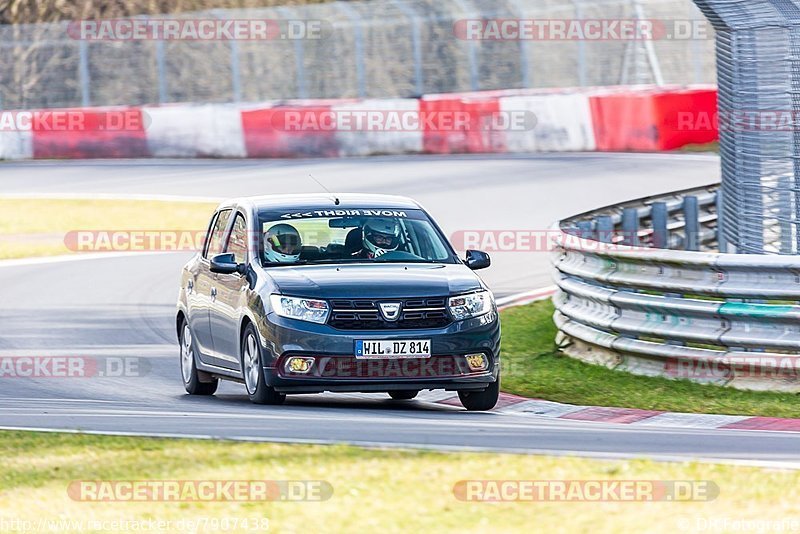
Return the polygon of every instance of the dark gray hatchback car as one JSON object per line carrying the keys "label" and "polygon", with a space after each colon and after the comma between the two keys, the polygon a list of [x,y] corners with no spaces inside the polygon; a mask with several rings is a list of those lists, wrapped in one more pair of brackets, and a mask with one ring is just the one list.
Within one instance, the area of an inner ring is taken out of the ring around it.
{"label": "dark gray hatchback car", "polygon": [[291,393],[348,392],[386,392],[395,400],[413,399],[421,389],[455,390],[468,410],[489,410],[495,406],[499,392],[500,323],[492,293],[473,271],[490,266],[488,254],[468,250],[465,260],[459,259],[439,227],[415,201],[402,197],[350,194],[337,197],[318,195],[257,197],[234,200],[221,204],[212,217],[202,251],[186,264],[181,275],[176,324],[180,347],[181,370],[186,392],[195,395],[212,395],[221,379],[243,382],[252,401],[261,404],[279,404]]}

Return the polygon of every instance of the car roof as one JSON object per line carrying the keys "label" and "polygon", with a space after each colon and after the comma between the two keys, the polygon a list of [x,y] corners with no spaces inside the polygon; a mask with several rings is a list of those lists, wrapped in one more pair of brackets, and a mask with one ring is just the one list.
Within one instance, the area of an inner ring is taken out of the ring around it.
{"label": "car roof", "polygon": [[[217,209],[239,206],[248,210],[267,210],[322,209],[326,208],[335,209],[423,209],[417,202],[407,197],[388,195],[346,193],[348,194],[313,194],[272,195],[236,198],[223,202]],[[339,199],[339,204],[335,203],[334,198]]]}

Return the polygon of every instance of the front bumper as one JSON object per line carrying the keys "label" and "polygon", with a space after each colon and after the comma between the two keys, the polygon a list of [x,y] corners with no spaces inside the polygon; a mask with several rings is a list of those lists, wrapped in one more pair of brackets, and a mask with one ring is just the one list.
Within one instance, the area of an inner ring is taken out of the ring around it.
{"label": "front bumper", "polygon": [[[448,390],[482,390],[499,378],[500,323],[495,312],[480,317],[454,323],[442,329],[348,331],[338,330],[328,326],[283,318],[271,313],[261,325],[266,383],[278,391],[286,393],[352,392],[377,392],[399,390],[443,389]],[[382,360],[355,359],[355,341],[372,339],[392,340],[408,340],[431,339],[431,358],[398,358]],[[307,374],[290,373],[284,362],[295,355],[314,359],[314,365]],[[466,362],[466,354],[483,353],[487,360],[487,369],[479,371],[471,371]]]}

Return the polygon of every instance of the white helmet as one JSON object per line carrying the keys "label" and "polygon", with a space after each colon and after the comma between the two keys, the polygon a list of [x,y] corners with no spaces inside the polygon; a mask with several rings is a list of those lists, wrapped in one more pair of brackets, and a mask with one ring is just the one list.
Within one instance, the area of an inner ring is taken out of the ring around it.
{"label": "white helmet", "polygon": [[401,229],[399,224],[396,219],[390,218],[370,218],[363,226],[363,246],[376,257],[378,257],[388,252],[396,250],[400,244]]}
{"label": "white helmet", "polygon": [[295,227],[284,223],[280,223],[269,228],[264,235],[264,254],[265,260],[271,263],[293,263],[299,260],[302,244],[301,236]]}

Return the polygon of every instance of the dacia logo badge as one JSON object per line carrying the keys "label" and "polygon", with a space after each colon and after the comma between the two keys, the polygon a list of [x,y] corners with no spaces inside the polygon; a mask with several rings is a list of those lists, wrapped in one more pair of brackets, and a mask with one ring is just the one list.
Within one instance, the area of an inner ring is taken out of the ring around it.
{"label": "dacia logo badge", "polygon": [[384,303],[380,303],[379,307],[380,307],[381,314],[386,321],[392,322],[398,320],[399,316],[400,316],[401,304],[397,302],[388,302]]}

